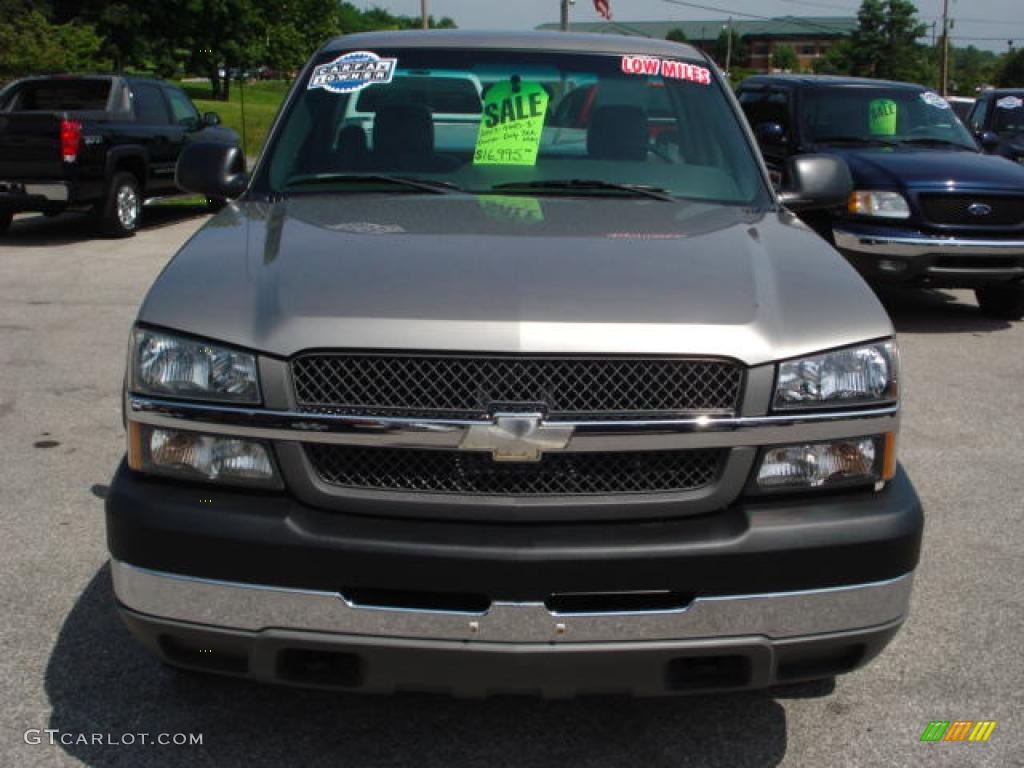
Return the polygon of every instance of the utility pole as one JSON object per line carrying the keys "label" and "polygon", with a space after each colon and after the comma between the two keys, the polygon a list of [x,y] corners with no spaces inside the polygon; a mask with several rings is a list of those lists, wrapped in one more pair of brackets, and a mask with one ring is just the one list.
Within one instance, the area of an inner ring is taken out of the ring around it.
{"label": "utility pole", "polygon": [[943,0],[942,27],[943,25],[942,38],[941,63],[940,85],[941,87],[941,95],[945,98],[948,94],[949,62],[949,25],[948,12],[949,0]]}
{"label": "utility pole", "polygon": [[429,29],[428,1],[429,0],[421,0],[421,19],[422,29],[426,30]]}
{"label": "utility pole", "polygon": [[732,43],[733,36],[732,31],[733,18],[729,17],[726,29],[727,31],[727,52],[725,66],[725,72],[728,77],[731,67]]}
{"label": "utility pole", "polygon": [[560,0],[560,29],[564,32],[569,30],[569,8],[572,0]]}

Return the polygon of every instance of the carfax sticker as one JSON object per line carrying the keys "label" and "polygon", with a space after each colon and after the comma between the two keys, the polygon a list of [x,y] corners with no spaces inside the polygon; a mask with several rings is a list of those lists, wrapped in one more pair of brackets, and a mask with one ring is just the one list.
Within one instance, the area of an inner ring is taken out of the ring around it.
{"label": "carfax sticker", "polygon": [[321,88],[334,93],[342,94],[355,92],[374,84],[391,83],[397,64],[397,58],[381,58],[372,52],[358,51],[344,54],[330,62],[315,67],[308,85],[309,90]]}
{"label": "carfax sticker", "polygon": [[950,105],[943,97],[936,93],[928,91],[920,94],[920,97],[922,101],[931,106],[942,109],[951,109]]}
{"label": "carfax sticker", "polygon": [[1007,96],[999,99],[996,103],[998,108],[1007,109],[1016,109],[1024,106],[1024,100],[1016,96]]}
{"label": "carfax sticker", "polygon": [[669,59],[663,59],[655,57],[635,55],[624,55],[621,60],[621,68],[624,73],[633,75],[656,76],[660,74],[663,78],[683,80],[704,85],[711,85],[711,73],[709,69],[696,65]]}

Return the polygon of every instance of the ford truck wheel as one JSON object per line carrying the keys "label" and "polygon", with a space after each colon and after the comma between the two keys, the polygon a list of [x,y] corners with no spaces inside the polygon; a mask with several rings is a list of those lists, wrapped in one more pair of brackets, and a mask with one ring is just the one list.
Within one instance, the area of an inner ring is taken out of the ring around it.
{"label": "ford truck wheel", "polygon": [[993,317],[1005,320],[1018,321],[1024,319],[1024,283],[1014,283],[1014,284],[990,286],[976,289],[975,292],[978,303],[983,313]]}
{"label": "ford truck wheel", "polygon": [[98,218],[98,228],[104,234],[116,237],[128,237],[134,235],[140,225],[142,210],[142,197],[136,177],[130,173],[116,173],[111,181]]}
{"label": "ford truck wheel", "polygon": [[0,235],[7,231],[11,224],[13,219],[13,214],[9,212],[0,212]]}

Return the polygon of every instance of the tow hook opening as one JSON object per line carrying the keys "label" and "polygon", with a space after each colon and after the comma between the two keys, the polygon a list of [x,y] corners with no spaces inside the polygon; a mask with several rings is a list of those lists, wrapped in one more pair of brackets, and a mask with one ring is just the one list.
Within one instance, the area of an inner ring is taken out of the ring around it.
{"label": "tow hook opening", "polygon": [[687,610],[695,598],[693,594],[666,590],[664,591],[641,591],[594,593],[554,593],[545,601],[545,605],[550,612],[557,615],[635,613],[677,611]]}

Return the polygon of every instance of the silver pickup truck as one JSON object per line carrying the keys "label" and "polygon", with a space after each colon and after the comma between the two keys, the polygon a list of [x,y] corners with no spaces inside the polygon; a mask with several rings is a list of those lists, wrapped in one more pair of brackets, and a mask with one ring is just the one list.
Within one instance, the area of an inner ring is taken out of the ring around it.
{"label": "silver pickup truck", "polygon": [[[362,691],[429,690],[456,694],[622,692],[644,695],[752,688],[834,676],[864,665],[884,648],[906,618],[923,525],[921,506],[897,459],[899,357],[890,319],[856,271],[791,212],[844,202],[852,189],[848,171],[837,159],[810,155],[791,160],[788,188],[775,192],[735,99],[708,58],[691,47],[614,35],[428,33],[369,33],[336,39],[318,51],[295,83],[250,177],[236,148],[199,143],[186,148],[176,170],[182,188],[232,202],[177,253],[147,295],[132,331],[124,403],[128,449],[107,497],[108,535],[117,605],[131,632],[170,665],[288,684]],[[482,84],[477,125],[440,125],[408,80],[431,71],[460,72]],[[349,100],[375,88],[373,130],[343,124]]]}

